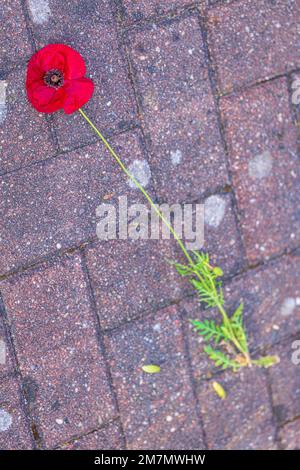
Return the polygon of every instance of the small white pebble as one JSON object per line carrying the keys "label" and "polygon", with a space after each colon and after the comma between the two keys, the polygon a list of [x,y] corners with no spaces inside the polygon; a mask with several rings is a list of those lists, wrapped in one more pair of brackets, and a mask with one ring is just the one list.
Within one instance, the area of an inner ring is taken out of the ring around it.
{"label": "small white pebble", "polygon": [[[148,162],[145,160],[134,160],[129,167],[129,171],[140,184],[141,186],[146,187],[149,183],[151,176],[151,171]],[[128,181],[129,186],[133,189],[138,189],[135,183],[130,179]]]}
{"label": "small white pebble", "polygon": [[49,5],[49,1],[47,0],[29,0],[29,6],[30,10],[33,20],[36,24],[42,24],[46,23],[49,19],[51,12]]}
{"label": "small white pebble", "polygon": [[6,89],[8,84],[7,81],[1,80],[0,81],[0,125],[3,121],[4,122],[7,112],[6,99]]}
{"label": "small white pebble", "polygon": [[177,149],[176,150],[172,150],[170,153],[171,161],[174,166],[176,166],[180,164],[182,160],[182,154],[181,150]]}
{"label": "small white pebble", "polygon": [[291,297],[287,297],[284,301],[281,307],[281,309],[280,311],[282,316],[287,316],[292,315],[297,304],[296,303],[296,299]]}
{"label": "small white pebble", "polygon": [[2,409],[0,409],[0,432],[4,432],[8,430],[10,427],[12,423],[12,417],[6,410]]}
{"label": "small white pebble", "polygon": [[250,177],[253,179],[261,180],[267,177],[271,174],[273,165],[273,159],[270,152],[267,150],[262,153],[251,158],[248,164],[248,169]]}
{"label": "small white pebble", "polygon": [[217,195],[209,196],[205,201],[204,206],[204,219],[206,224],[212,227],[217,228],[223,220],[225,213],[226,204],[223,198]]}

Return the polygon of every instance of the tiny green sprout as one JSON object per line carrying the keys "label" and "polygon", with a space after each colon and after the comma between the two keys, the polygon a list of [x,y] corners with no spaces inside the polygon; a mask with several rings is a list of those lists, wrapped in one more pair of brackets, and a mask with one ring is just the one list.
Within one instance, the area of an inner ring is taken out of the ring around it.
{"label": "tiny green sprout", "polygon": [[156,365],[143,365],[142,368],[142,370],[146,373],[150,374],[159,373],[161,369],[160,366]]}

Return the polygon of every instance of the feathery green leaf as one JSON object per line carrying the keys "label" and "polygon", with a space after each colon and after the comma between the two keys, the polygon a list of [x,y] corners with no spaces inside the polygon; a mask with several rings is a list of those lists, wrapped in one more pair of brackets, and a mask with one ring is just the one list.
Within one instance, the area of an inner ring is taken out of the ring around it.
{"label": "feathery green leaf", "polygon": [[203,321],[192,320],[190,321],[200,335],[204,337],[204,340],[208,341],[211,339],[215,341],[217,343],[219,343],[222,339],[226,341],[228,339],[224,334],[221,327],[214,322],[214,320],[209,320],[207,319]]}
{"label": "feathery green leaf", "polygon": [[206,353],[215,364],[217,367],[221,367],[223,369],[231,368],[235,371],[236,371],[242,366],[237,361],[233,360],[227,355],[222,352],[223,351],[213,349],[210,345],[208,345],[203,348]]}

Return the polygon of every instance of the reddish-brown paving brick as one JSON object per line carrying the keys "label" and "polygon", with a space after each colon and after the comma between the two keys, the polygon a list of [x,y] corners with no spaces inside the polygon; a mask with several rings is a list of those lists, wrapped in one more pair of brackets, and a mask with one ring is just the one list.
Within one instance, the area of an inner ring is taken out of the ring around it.
{"label": "reddish-brown paving brick", "polygon": [[164,305],[171,300],[179,299],[183,293],[183,285],[176,271],[167,261],[177,259],[174,240],[139,240],[135,241],[129,240],[115,240],[102,243],[98,243],[86,250],[87,264],[91,277],[101,324],[102,328],[112,328],[123,322]]}
{"label": "reddish-brown paving brick", "polygon": [[0,69],[2,69],[12,62],[15,62],[23,59],[31,53],[31,48],[27,31],[26,30],[26,25],[22,10],[21,2],[18,0],[11,0],[8,2],[1,2],[1,12],[0,49]]}
{"label": "reddish-brown paving brick", "polygon": [[1,450],[7,449],[12,450],[31,449],[33,446],[29,423],[24,413],[21,402],[19,384],[15,378],[1,380],[0,389],[0,446]]}
{"label": "reddish-brown paving brick", "polygon": [[223,151],[214,108],[214,101],[211,93],[198,18],[191,16],[180,21],[174,20],[146,27],[130,34],[130,48],[143,110],[146,130],[151,140],[151,153],[150,162],[155,180],[155,188],[159,197],[167,202],[178,202],[197,199],[206,191],[225,185],[227,178]]}
{"label": "reddish-brown paving brick", "polygon": [[[87,75],[94,80],[95,91],[91,100],[84,108],[86,112],[100,128],[116,130],[121,130],[130,125],[135,118],[135,102],[127,71],[124,55],[118,41],[115,23],[111,10],[113,3],[107,0],[83,2],[79,0],[68,2],[62,2],[58,0],[49,0],[48,2],[51,13],[43,24],[37,24],[31,15],[35,36],[40,47],[50,43],[62,42],[67,44],[79,51],[87,62]],[[73,148],[80,143],[90,142],[95,136],[78,112],[68,117],[61,112],[55,115],[55,126],[59,136],[60,143],[63,148]]]}
{"label": "reddish-brown paving brick", "polygon": [[[192,0],[127,0],[123,0],[123,11],[126,22],[131,22],[140,21],[150,16],[157,16],[165,14],[177,8],[185,7],[196,3]],[[200,0],[202,2],[204,1]]]}
{"label": "reddish-brown paving brick", "polygon": [[[128,204],[135,202],[141,197],[137,190],[129,187],[127,179],[100,143],[90,146],[32,166],[26,170],[17,172],[2,178],[0,185],[1,238],[0,271],[1,275],[37,258],[48,254],[59,249],[77,245],[90,238],[96,238],[96,227],[97,223],[96,212],[97,206],[106,201],[117,205],[119,196],[128,196]],[[131,133],[120,136],[112,141],[118,152],[123,155],[124,161],[128,164],[136,159],[145,161],[138,134]],[[112,198],[108,201],[102,198],[107,196]]]}
{"label": "reddish-brown paving brick", "polygon": [[275,438],[275,432],[269,398],[265,375],[263,371],[246,369],[239,373],[234,374],[230,372],[221,375],[217,379],[228,395],[225,402],[215,394],[212,385],[212,380],[203,382],[198,386],[198,397],[209,449],[226,449],[230,450],[237,449],[276,449]]}
{"label": "reddish-brown paving brick", "polygon": [[297,419],[297,420],[287,424],[282,428],[281,429],[279,433],[282,445],[285,450],[300,450],[300,419]]}
{"label": "reddish-brown paving brick", "polygon": [[63,450],[122,450],[124,446],[122,442],[120,426],[116,423],[112,423],[112,424],[104,428],[82,437],[71,442],[60,446],[59,448]]}
{"label": "reddish-brown paving brick", "polygon": [[295,1],[289,2],[282,0],[274,2],[267,0],[240,0],[227,5],[220,5],[210,9],[207,17],[209,47],[211,51],[213,60],[217,68],[219,86],[222,92],[228,92],[234,87],[239,87],[243,85],[283,73],[294,68],[299,67],[300,61],[299,42],[300,36],[298,25],[300,18],[300,3]]}
{"label": "reddish-brown paving brick", "polygon": [[298,246],[300,241],[300,171],[299,158],[297,154],[297,133],[290,114],[286,79],[280,79],[250,89],[242,93],[226,98],[221,101],[223,116],[225,121],[234,185],[236,191],[244,240],[249,261],[253,263],[273,255],[293,246]]}
{"label": "reddish-brown paving brick", "polygon": [[286,340],[286,343],[280,346],[278,345],[273,348],[272,353],[278,354],[280,358],[280,364],[269,369],[274,406],[278,421],[281,423],[292,420],[300,415],[300,377],[299,373],[300,363],[300,335],[297,339]]}
{"label": "reddish-brown paving brick", "polygon": [[0,81],[0,87],[5,90],[3,97],[5,103],[1,113],[1,88],[0,89],[0,174],[25,166],[30,163],[47,158],[54,154],[55,150],[51,141],[49,129],[44,116],[33,109],[27,100],[25,86],[25,76],[26,72],[23,67],[17,67],[14,71],[7,76],[5,80]]}
{"label": "reddish-brown paving brick", "polygon": [[3,281],[0,286],[10,322],[20,368],[23,378],[23,389],[29,406],[36,420],[47,447],[52,447],[60,442],[69,440],[73,436],[92,430],[113,417],[115,412],[104,363],[97,337],[97,326],[95,316],[91,308],[86,279],[82,270],[80,257],[75,255],[71,257],[64,257],[55,262]]}
{"label": "reddish-brown paving brick", "polygon": [[[128,449],[203,449],[202,433],[197,417],[194,398],[191,387],[185,353],[185,348],[181,330],[181,322],[174,306],[161,311],[152,319],[148,318],[135,323],[129,327],[118,330],[109,336],[106,340],[114,384],[116,388],[122,421],[126,437]],[[161,366],[161,371],[156,374],[147,374],[142,371],[141,367],[148,364],[155,364]]]}
{"label": "reddish-brown paving brick", "polygon": [[14,372],[13,360],[12,356],[11,347],[8,340],[7,333],[7,328],[5,327],[4,320],[2,315],[2,311],[1,299],[0,302],[0,377],[5,376]]}

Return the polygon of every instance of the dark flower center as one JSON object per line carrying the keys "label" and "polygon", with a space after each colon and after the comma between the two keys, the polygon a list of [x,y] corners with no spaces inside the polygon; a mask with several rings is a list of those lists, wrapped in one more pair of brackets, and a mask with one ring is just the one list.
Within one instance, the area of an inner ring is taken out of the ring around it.
{"label": "dark flower center", "polygon": [[47,85],[54,88],[58,88],[62,86],[64,82],[64,77],[62,72],[56,69],[52,69],[45,73],[44,80]]}

